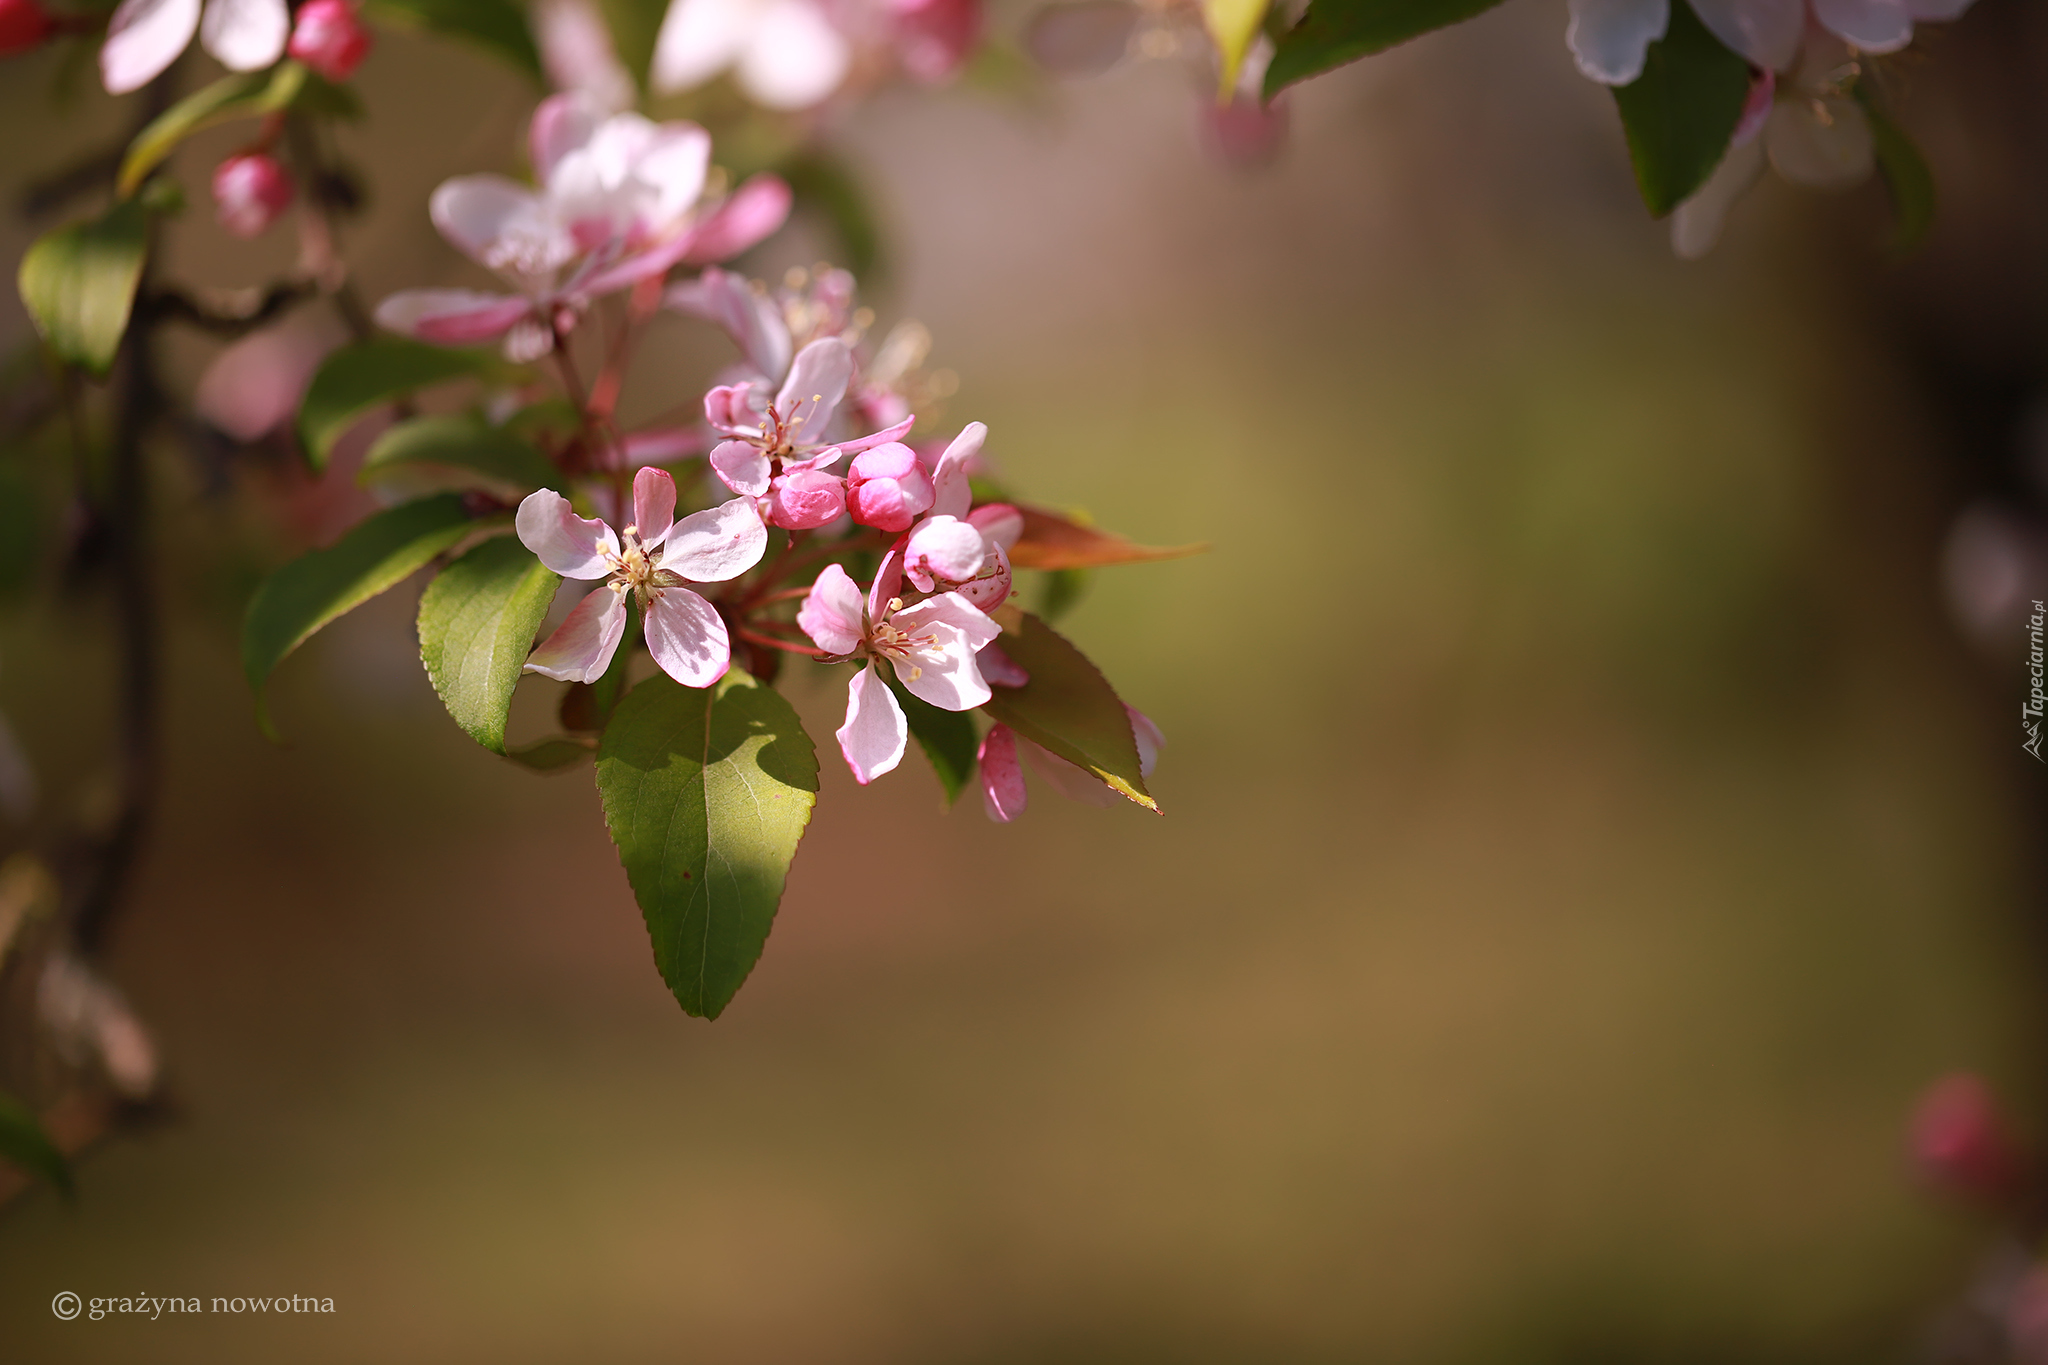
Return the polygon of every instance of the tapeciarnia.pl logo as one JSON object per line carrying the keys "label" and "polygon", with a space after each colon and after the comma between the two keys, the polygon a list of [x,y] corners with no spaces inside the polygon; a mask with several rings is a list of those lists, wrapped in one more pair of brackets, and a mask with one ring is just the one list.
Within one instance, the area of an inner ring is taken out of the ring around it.
{"label": "tapeciarnia.pl logo", "polygon": [[2028,622],[2030,691],[2029,696],[2022,709],[2022,724],[2027,737],[2022,748],[2038,761],[2045,761],[2041,749],[2043,737],[2042,724],[2044,709],[2048,709],[2048,692],[2044,692],[2044,653],[2043,642],[2044,620],[2048,620],[2048,607],[2039,599],[2032,601],[2033,612]]}

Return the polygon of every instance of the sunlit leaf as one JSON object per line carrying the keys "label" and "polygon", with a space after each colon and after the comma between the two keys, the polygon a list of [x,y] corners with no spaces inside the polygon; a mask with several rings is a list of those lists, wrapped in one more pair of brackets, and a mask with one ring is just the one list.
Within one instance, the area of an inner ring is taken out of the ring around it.
{"label": "sunlit leaf", "polygon": [[687,688],[659,674],[639,684],[621,701],[603,736],[597,759],[597,779],[607,823],[648,927],[657,968],[687,1013],[715,1019],[746,979],[765,945],[787,872],[812,810],[818,785],[815,752],[794,711],[780,695],[736,668],[711,689]]}
{"label": "sunlit leaf", "polygon": [[1264,81],[1264,95],[1269,99],[1291,84],[1392,47],[1417,36],[1473,18],[1499,4],[1502,0],[1313,0],[1301,20],[1280,40]]}
{"label": "sunlit leaf", "polygon": [[561,580],[514,536],[497,536],[481,543],[444,568],[423,591],[418,618],[422,660],[437,693],[453,718],[476,741],[496,753],[505,753],[504,736],[507,714],[525,662]]}
{"label": "sunlit leaf", "polygon": [[346,346],[330,355],[317,371],[299,408],[298,427],[305,458],[316,469],[324,468],[336,442],[357,421],[375,407],[432,384],[467,375],[490,373],[497,363],[490,356],[472,351],[445,349],[402,338],[386,337]]}
{"label": "sunlit leaf", "polygon": [[428,465],[482,476],[483,481],[523,494],[545,486],[566,491],[566,480],[535,447],[508,431],[492,425],[479,416],[464,414],[415,418],[395,425],[381,434],[368,451],[357,481],[368,484],[404,465]]}
{"label": "sunlit leaf", "polygon": [[41,337],[61,360],[102,376],[110,369],[129,320],[148,249],[148,214],[141,204],[121,200],[98,219],[54,229],[30,246],[17,273],[20,295]]}
{"label": "sunlit leaf", "polygon": [[46,1134],[30,1110],[9,1096],[0,1093],[0,1158],[16,1166],[25,1172],[50,1184],[69,1200],[74,1194],[72,1174],[62,1153]]}
{"label": "sunlit leaf", "polygon": [[171,154],[181,142],[200,130],[239,118],[257,117],[289,106],[305,87],[308,71],[297,62],[288,60],[268,71],[228,75],[181,100],[145,127],[129,146],[117,177],[117,190],[122,197],[132,196],[152,170]]}
{"label": "sunlit leaf", "polygon": [[1192,544],[1174,547],[1146,547],[1047,510],[1019,505],[1024,521],[1023,533],[1008,554],[1016,568],[1055,570],[1099,567],[1174,559],[1206,552],[1207,544]]}
{"label": "sunlit leaf", "polygon": [[369,0],[364,9],[371,17],[403,27],[421,28],[463,40],[522,71],[538,83],[544,80],[540,58],[528,22],[525,8],[508,0]]}
{"label": "sunlit leaf", "polygon": [[1685,0],[1672,0],[1666,36],[1650,45],[1642,75],[1635,82],[1614,89],[1641,195],[1654,216],[1664,217],[1701,187],[1723,158],[1741,118],[1751,85],[1748,61],[1723,45],[1700,21]]}
{"label": "sunlit leaf", "polygon": [[997,642],[1007,655],[1031,675],[1023,688],[996,687],[985,708],[990,715],[1055,754],[1091,772],[1120,794],[1156,813],[1158,806],[1145,787],[1135,740],[1128,714],[1113,688],[1087,658],[1039,618],[1008,605],[994,614],[1004,629]]}
{"label": "sunlit leaf", "polygon": [[929,761],[942,787],[946,806],[951,806],[972,779],[976,768],[980,739],[973,722],[967,713],[944,710],[920,699],[892,676],[887,681],[906,717],[910,731]]}
{"label": "sunlit leaf", "polygon": [[242,632],[242,655],[246,677],[256,697],[260,724],[271,732],[262,696],[266,680],[279,662],[327,623],[400,582],[458,542],[476,526],[458,494],[444,494],[383,510],[356,526],[331,547],[312,551],[277,570],[259,588],[248,609]]}

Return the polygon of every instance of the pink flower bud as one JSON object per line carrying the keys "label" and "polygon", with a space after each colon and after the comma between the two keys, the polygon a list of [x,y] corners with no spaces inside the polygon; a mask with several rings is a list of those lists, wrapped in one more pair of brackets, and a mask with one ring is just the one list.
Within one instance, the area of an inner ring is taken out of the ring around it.
{"label": "pink flower bud", "polygon": [[900,59],[908,73],[923,82],[937,82],[948,78],[964,63],[979,35],[981,23],[980,0],[891,0],[888,8],[896,26]]}
{"label": "pink flower bud", "polygon": [[211,182],[219,222],[229,233],[246,238],[254,238],[269,228],[293,198],[293,182],[277,160],[264,152],[249,152],[227,158],[216,169]]}
{"label": "pink flower bud", "polygon": [[359,18],[350,0],[308,0],[299,10],[287,50],[289,54],[330,81],[343,82],[354,72],[371,48],[373,36]]}
{"label": "pink flower bud", "polygon": [[35,0],[0,0],[0,57],[15,55],[29,51],[40,45],[50,34],[54,26],[49,13]]}
{"label": "pink flower bud", "polygon": [[771,487],[767,520],[769,524],[791,530],[814,529],[836,520],[846,509],[845,484],[837,476],[818,470],[805,470],[776,477]]}
{"label": "pink flower bud", "polygon": [[1937,1082],[1923,1096],[1912,1122],[1911,1147],[1916,1162],[1929,1181],[1951,1192],[1995,1203],[2011,1195],[2019,1174],[2020,1160],[2008,1137],[1990,1090],[1978,1076],[1956,1073]]}
{"label": "pink flower bud", "polygon": [[892,441],[859,453],[852,463],[847,484],[848,507],[857,522],[895,533],[907,530],[918,515],[933,505],[934,491],[932,481],[911,447]]}

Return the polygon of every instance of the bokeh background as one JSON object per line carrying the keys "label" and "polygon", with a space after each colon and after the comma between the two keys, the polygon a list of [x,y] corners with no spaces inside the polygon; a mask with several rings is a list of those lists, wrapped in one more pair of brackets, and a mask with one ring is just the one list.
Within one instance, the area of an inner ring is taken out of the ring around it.
{"label": "bokeh background", "polygon": [[[1768,183],[1742,207],[1713,259],[1681,266],[1636,201],[1608,96],[1571,69],[1561,3],[1516,4],[1295,92],[1287,148],[1265,168],[1220,165],[1197,134],[1198,79],[1170,61],[1034,92],[891,92],[832,134],[869,185],[886,234],[881,318],[921,318],[1012,484],[1150,543],[1212,542],[1206,557],[1103,573],[1063,627],[1166,732],[1159,817],[1066,805],[1042,787],[1018,825],[990,826],[970,798],[949,814],[919,763],[862,792],[826,751],[824,791],[762,964],[716,1024],[684,1018],[660,983],[585,770],[543,780],[492,759],[448,723],[417,664],[412,586],[344,618],[280,670],[281,749],[258,737],[234,652],[239,606],[254,576],[304,543],[260,474],[213,484],[165,450],[156,537],[172,629],[167,797],[111,966],[167,1054],[175,1116],[91,1154],[76,1208],[36,1191],[0,1211],[0,1354],[17,1361],[1351,1362],[1864,1361],[1907,1359],[1930,1311],[1969,1280],[1985,1227],[1915,1186],[1903,1143],[1915,1096],[1947,1070],[1983,1070],[2029,1115],[2040,1046],[2038,779],[2015,734],[2022,635],[1973,644],[1944,603],[1941,549],[1981,462],[1926,381],[1927,300],[2028,296],[1995,265],[2029,194],[1974,82],[2002,56],[1960,27],[1908,105],[1949,195],[1931,251],[1901,271],[1881,257],[1882,193],[1822,201]],[[468,278],[424,222],[426,192],[450,173],[511,168],[532,92],[464,50],[387,34],[360,76],[373,116],[346,144],[377,176],[373,209],[347,243],[366,293]],[[45,589],[0,608],[0,699],[55,800],[94,800],[110,634],[102,600]],[[0,80],[0,162],[12,187],[58,167],[120,126],[96,92],[51,111],[55,65],[24,61]],[[331,1317],[54,1321],[60,1289],[92,1295],[319,1295]],[[172,258],[190,279],[254,284],[287,263],[212,230],[202,188],[224,132],[177,163],[195,198]],[[724,343],[677,319],[636,372],[646,411],[693,399]],[[1993,352],[2032,344],[1997,311],[1959,314],[1944,344]],[[789,688],[815,736],[835,728],[842,683],[792,668]],[[830,247],[801,227],[755,263],[771,273]],[[212,352],[196,340],[169,358],[185,387]],[[0,334],[27,334],[10,293]]]}

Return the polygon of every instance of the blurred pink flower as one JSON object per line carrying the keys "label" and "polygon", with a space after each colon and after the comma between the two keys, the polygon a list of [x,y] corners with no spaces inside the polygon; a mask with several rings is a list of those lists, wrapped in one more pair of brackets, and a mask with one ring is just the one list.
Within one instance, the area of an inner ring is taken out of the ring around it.
{"label": "blurred pink flower", "polygon": [[0,57],[11,56],[27,52],[41,45],[53,31],[54,25],[51,15],[37,0],[0,0]]}
{"label": "blurred pink flower", "polygon": [[205,50],[232,71],[251,71],[271,66],[284,52],[291,20],[285,0],[207,0],[202,16],[201,0],[123,0],[113,14],[98,58],[104,87],[115,95],[142,87],[164,71],[184,51],[196,31]]}
{"label": "blurred pink flower", "polygon": [[196,389],[194,404],[197,414],[216,429],[240,441],[251,442],[280,427],[295,414],[306,389],[322,361],[347,338],[340,324],[324,314],[305,312],[249,334],[223,349],[202,374]]}
{"label": "blurred pink flower", "polygon": [[276,159],[264,152],[246,152],[226,158],[217,167],[210,181],[219,223],[230,234],[251,239],[264,233],[291,202],[295,190],[290,176]]}
{"label": "blurred pink flower", "polygon": [[800,110],[820,103],[837,89],[852,67],[852,47],[824,9],[810,0],[672,0],[659,30],[649,78],[656,93],[668,94],[695,88],[731,67],[739,87],[753,102],[777,110]]}
{"label": "blurred pink flower", "polygon": [[[1799,55],[1802,34],[1810,23],[1863,52],[1888,54],[1911,43],[1916,22],[1955,20],[1970,7],[1972,0],[1689,0],[1700,20],[1719,40],[1761,69],[1789,72]],[[1584,75],[1609,85],[1629,84],[1641,76],[1648,46],[1666,33],[1672,0],[1569,0],[1567,43]]]}
{"label": "blurred pink flower", "polygon": [[[1037,775],[1062,796],[1081,803],[1108,809],[1119,800],[1107,785],[1087,771],[1011,731],[1007,725],[996,724],[985,737],[981,751],[981,777],[986,812],[991,820],[1007,823],[1023,813],[1029,803],[1019,756],[1026,756]],[[1163,735],[1145,714],[1126,706],[1139,756],[1141,776],[1150,778],[1164,743]]]}
{"label": "blurred pink flower", "polygon": [[1922,1097],[1911,1125],[1911,1150],[1918,1167],[1931,1182],[1951,1192],[1994,1204],[2011,1196],[2021,1173],[2021,1160],[2007,1133],[1995,1100],[1987,1085],[1976,1075],[1958,1073],[1937,1081]]}
{"label": "blurred pink flower", "polygon": [[290,56],[303,63],[329,81],[340,82],[349,78],[367,55],[374,41],[369,29],[362,23],[353,0],[306,0],[297,13],[287,50]]}

